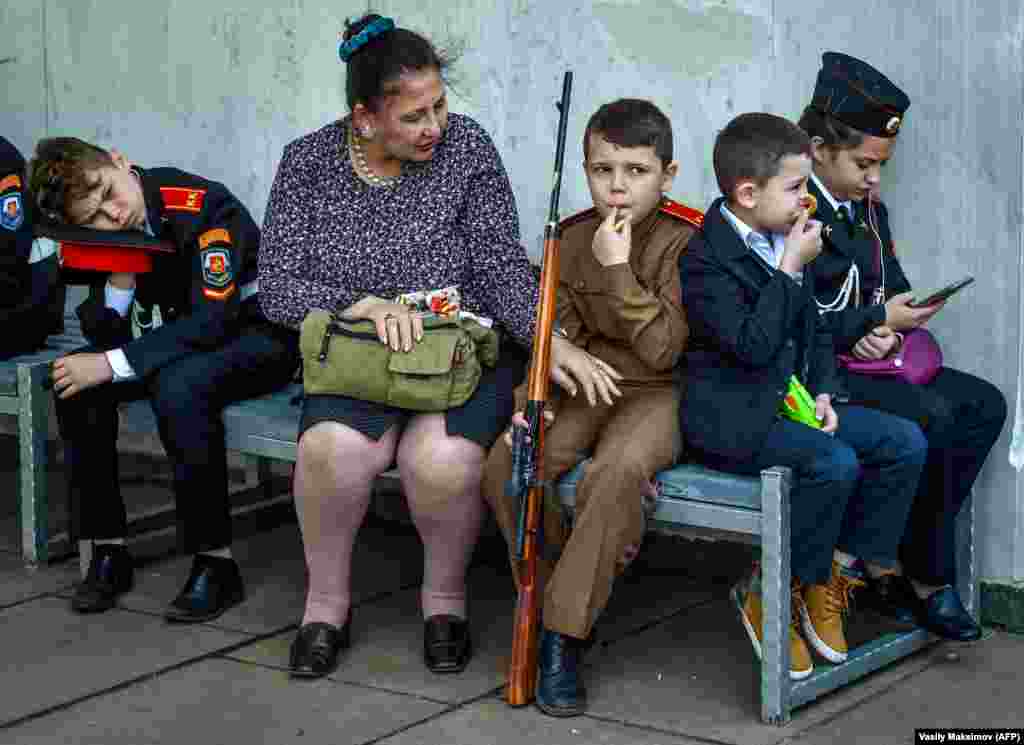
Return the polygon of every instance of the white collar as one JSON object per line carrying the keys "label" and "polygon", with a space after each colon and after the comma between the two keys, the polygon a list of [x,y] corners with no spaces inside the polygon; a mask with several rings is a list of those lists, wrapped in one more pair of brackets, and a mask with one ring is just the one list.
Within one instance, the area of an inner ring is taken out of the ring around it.
{"label": "white collar", "polygon": [[[722,214],[738,234],[743,243],[750,248],[748,239],[750,234],[756,232],[729,209],[725,201],[723,201],[720,208]],[[772,246],[773,255],[765,255],[755,249],[751,249],[774,268],[778,268],[784,249],[785,236],[774,233],[768,233],[766,237]]]}
{"label": "white collar", "polygon": [[854,212],[853,202],[850,200],[843,202],[838,202],[828,189],[824,185],[812,170],[810,177],[831,206],[834,212],[838,213],[839,206],[846,207],[848,213],[852,216]]}

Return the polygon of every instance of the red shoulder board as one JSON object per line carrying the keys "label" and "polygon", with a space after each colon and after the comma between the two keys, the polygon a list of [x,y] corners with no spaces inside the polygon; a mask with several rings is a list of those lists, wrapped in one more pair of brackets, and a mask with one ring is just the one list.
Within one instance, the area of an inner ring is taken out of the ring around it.
{"label": "red shoulder board", "polygon": [[195,213],[199,213],[202,208],[206,190],[180,187],[160,187],[161,196],[163,200],[165,209]]}
{"label": "red shoulder board", "polygon": [[592,207],[563,219],[560,223],[560,228],[563,230],[575,224],[597,215],[597,210]]}
{"label": "red shoulder board", "polygon": [[661,212],[669,214],[682,220],[699,229],[703,227],[704,217],[703,213],[668,198],[664,198],[661,203],[659,208]]}

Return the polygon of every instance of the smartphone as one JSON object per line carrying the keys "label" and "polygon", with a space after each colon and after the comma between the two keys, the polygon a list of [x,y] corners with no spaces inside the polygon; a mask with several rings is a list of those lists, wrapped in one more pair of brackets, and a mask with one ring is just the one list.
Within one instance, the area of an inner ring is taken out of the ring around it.
{"label": "smartphone", "polygon": [[948,298],[974,281],[973,277],[969,276],[961,280],[931,293],[919,301],[915,298],[908,302],[908,306],[917,308],[931,305],[942,301]]}

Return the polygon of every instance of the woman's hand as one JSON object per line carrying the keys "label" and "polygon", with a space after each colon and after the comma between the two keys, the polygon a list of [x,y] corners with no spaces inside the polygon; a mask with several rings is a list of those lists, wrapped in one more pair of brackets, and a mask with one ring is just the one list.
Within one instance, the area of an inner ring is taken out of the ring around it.
{"label": "woman's hand", "polygon": [[578,388],[582,386],[588,402],[592,407],[598,403],[598,396],[606,405],[612,405],[615,397],[622,396],[621,392],[616,385],[616,381],[622,380],[621,374],[611,366],[565,339],[556,336],[552,337],[550,375],[551,379],[573,396],[577,395]]}
{"label": "woman's hand", "polygon": [[888,356],[897,346],[899,336],[890,328],[883,325],[876,328],[859,340],[854,346],[852,351],[854,356],[862,360],[879,360]]}
{"label": "woman's hand", "polygon": [[54,389],[60,399],[67,399],[83,391],[101,384],[109,382],[113,379],[113,371],[107,358],[104,353],[78,353],[56,359],[52,367],[52,377]]}
{"label": "woman's hand", "polygon": [[922,326],[944,306],[945,301],[922,307],[912,307],[907,304],[914,298],[913,292],[904,292],[893,297],[885,303],[885,325],[895,331],[901,331]]}
{"label": "woman's hand", "polygon": [[423,321],[419,314],[411,311],[408,306],[373,297],[367,297],[352,305],[341,314],[345,318],[356,320],[370,320],[374,322],[380,341],[390,346],[393,351],[410,351],[414,343],[421,341],[423,337]]}

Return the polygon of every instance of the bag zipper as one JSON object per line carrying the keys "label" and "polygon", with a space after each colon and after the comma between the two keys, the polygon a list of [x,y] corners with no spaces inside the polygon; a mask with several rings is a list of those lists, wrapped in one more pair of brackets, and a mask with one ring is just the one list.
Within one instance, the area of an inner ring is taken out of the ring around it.
{"label": "bag zipper", "polygon": [[359,332],[353,331],[335,322],[330,322],[327,326],[322,341],[319,354],[317,359],[321,364],[325,363],[328,357],[329,346],[332,335],[337,334],[353,338],[375,341],[380,340],[376,334],[368,332]]}

